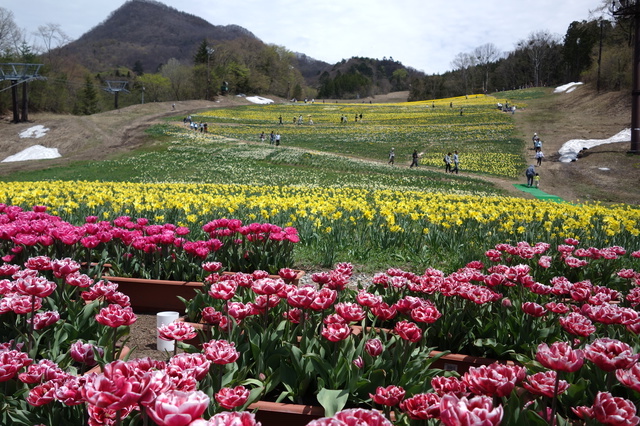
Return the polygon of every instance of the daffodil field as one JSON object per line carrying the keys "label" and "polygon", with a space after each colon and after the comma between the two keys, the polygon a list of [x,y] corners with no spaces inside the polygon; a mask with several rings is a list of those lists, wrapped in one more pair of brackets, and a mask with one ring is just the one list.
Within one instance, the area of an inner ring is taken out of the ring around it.
{"label": "daffodil field", "polygon": [[[523,241],[555,243],[569,237],[593,246],[620,245],[636,251],[640,210],[636,206],[591,204],[573,205],[505,197],[487,182],[464,176],[465,171],[517,178],[523,170],[523,141],[514,138],[513,116],[495,108],[500,99],[476,95],[435,101],[394,104],[337,104],[320,102],[217,108],[190,116],[194,122],[208,122],[208,132],[193,131],[178,116],[148,131],[166,145],[123,158],[67,168],[56,168],[19,176],[0,185],[0,202],[29,208],[34,205],[49,206],[49,212],[73,223],[82,223],[87,215],[110,221],[121,215],[146,218],[155,223],[171,223],[189,228],[196,239],[202,232],[202,225],[217,218],[231,218],[297,228],[302,242],[296,246],[296,260],[301,267],[330,266],[339,261],[355,262],[371,269],[397,264],[420,270],[429,265],[454,270],[498,243]],[[461,175],[444,174],[442,164],[443,153],[455,150],[461,154]],[[419,168],[408,169],[412,150],[422,153]],[[281,147],[268,143],[271,130],[283,134]],[[391,146],[397,151],[394,167],[385,161]],[[260,133],[265,132],[265,143],[259,140]]]}

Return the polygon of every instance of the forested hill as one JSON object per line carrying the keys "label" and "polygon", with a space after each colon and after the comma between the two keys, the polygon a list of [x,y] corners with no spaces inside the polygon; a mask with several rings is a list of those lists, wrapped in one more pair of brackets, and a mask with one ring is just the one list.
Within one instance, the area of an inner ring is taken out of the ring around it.
{"label": "forested hill", "polygon": [[259,41],[249,30],[236,25],[216,26],[197,16],[186,13],[152,0],[133,0],[125,3],[111,14],[106,20],[73,42],[65,46],[62,50],[65,54],[72,55],[80,63],[90,70],[99,71],[123,66],[132,69],[138,61],[145,72],[156,72],[158,67],[166,63],[169,59],[174,58],[186,64],[193,62],[193,58],[202,40],[223,41],[245,38]]}

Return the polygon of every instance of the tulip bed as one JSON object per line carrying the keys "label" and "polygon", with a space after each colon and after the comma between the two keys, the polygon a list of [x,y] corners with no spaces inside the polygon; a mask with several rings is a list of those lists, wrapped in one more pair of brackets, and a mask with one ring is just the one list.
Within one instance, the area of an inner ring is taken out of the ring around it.
{"label": "tulip bed", "polygon": [[[295,287],[262,271],[223,276],[220,262],[203,262],[205,289],[186,304],[188,319],[209,325],[196,346],[187,342],[198,335],[192,322],[174,322],[158,329],[163,338],[176,341],[185,353],[169,355],[165,362],[146,359],[116,360],[130,325],[136,320],[126,297],[109,281],[97,279],[77,261],[40,256],[27,258],[23,267],[6,261],[1,266],[0,332],[4,342],[0,350],[0,380],[4,383],[2,424],[127,424],[188,425],[255,424],[254,415],[243,410],[258,399],[320,404],[329,418],[315,421],[315,425],[342,424],[335,419],[362,418],[371,424],[407,424],[419,421],[429,424],[538,424],[592,421],[609,424],[613,415],[620,419],[617,424],[637,424],[636,406],[640,392],[639,338],[640,316],[636,308],[640,302],[639,251],[630,252],[620,246],[592,247],[570,238],[555,247],[547,243],[498,244],[461,268],[448,273],[429,267],[421,275],[393,267],[375,275],[368,285],[353,280],[353,265],[339,262],[332,271],[312,274],[313,285]],[[517,365],[492,364],[470,369],[462,375],[432,368],[434,349],[515,360]],[[23,214],[35,228],[46,214],[41,207]],[[78,376],[94,362],[102,366],[102,372]],[[208,232],[227,229],[228,222],[208,225]],[[5,206],[2,217],[19,215],[21,210]],[[281,277],[290,277],[290,269],[280,269]]]}

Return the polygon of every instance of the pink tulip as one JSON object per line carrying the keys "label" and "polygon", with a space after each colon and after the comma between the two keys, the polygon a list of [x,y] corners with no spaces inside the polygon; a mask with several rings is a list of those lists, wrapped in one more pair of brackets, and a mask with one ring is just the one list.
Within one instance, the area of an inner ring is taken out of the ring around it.
{"label": "pink tulip", "polygon": [[163,325],[160,327],[158,327],[158,337],[163,340],[170,341],[174,340],[179,341],[189,340],[194,338],[197,336],[197,332],[192,325],[184,322],[174,322],[172,323]]}
{"label": "pink tulip", "polygon": [[332,323],[327,325],[322,328],[321,335],[328,340],[334,342],[342,341],[349,337],[351,333],[351,328],[346,324],[336,323]]}
{"label": "pink tulip", "polygon": [[[556,395],[554,392],[557,375],[556,371],[551,370],[534,374],[527,377],[525,382],[523,382],[523,387],[533,394],[538,395],[546,396],[553,399]],[[558,386],[558,390],[557,394],[559,395],[566,391],[569,387],[569,383],[563,380],[560,380]]]}
{"label": "pink tulip", "polygon": [[278,274],[283,280],[287,281],[291,281],[296,278],[297,274],[298,273],[294,270],[289,268],[283,268],[278,271]]}
{"label": "pink tulip", "polygon": [[230,343],[225,340],[212,340],[203,344],[203,350],[206,358],[216,364],[228,364],[236,361],[240,355],[235,348],[235,343]]}
{"label": "pink tulip", "polygon": [[33,322],[35,330],[40,330],[58,322],[60,318],[60,314],[56,311],[49,311],[45,312],[39,312],[34,315]]}
{"label": "pink tulip", "polygon": [[83,381],[83,379],[77,376],[68,376],[63,379],[55,383],[55,389],[54,396],[56,400],[67,406],[73,406],[82,404],[85,402],[82,398],[81,388]]}
{"label": "pink tulip", "polygon": [[406,399],[400,403],[400,407],[411,419],[418,420],[425,420],[440,417],[440,396],[434,393],[424,393],[422,394],[418,394]]}
{"label": "pink tulip", "polygon": [[21,295],[16,293],[12,295],[4,298],[1,300],[8,300],[4,303],[9,303],[10,310],[19,315],[29,313],[33,311],[37,311],[42,308],[42,300],[40,297],[36,297],[27,295]]}
{"label": "pink tulip", "polygon": [[640,422],[640,418],[636,414],[636,406],[630,401],[620,397],[613,397],[609,392],[598,392],[594,401],[592,409],[594,418],[600,422],[607,425],[626,426],[636,425]]}
{"label": "pink tulip", "polygon": [[512,391],[524,378],[526,371],[525,367],[515,366],[509,366],[497,363],[485,365],[478,367],[472,367],[463,375],[463,380],[467,385],[470,391],[476,394],[481,395],[503,397],[510,395]]}
{"label": "pink tulip", "polygon": [[384,348],[381,341],[379,339],[375,338],[376,339],[369,339],[365,344],[365,351],[371,356],[375,358],[381,354],[382,354]]}
{"label": "pink tulip", "polygon": [[326,287],[324,287],[316,293],[315,297],[308,308],[314,311],[323,311],[329,308],[333,305],[337,298],[337,291]]}
{"label": "pink tulip", "polygon": [[221,270],[223,265],[219,262],[203,262],[202,267],[205,271],[210,272],[217,272]]}
{"label": "pink tulip", "polygon": [[640,355],[634,354],[632,348],[627,344],[618,340],[609,338],[600,338],[585,347],[584,352],[584,357],[595,364],[601,369],[605,371],[613,371],[617,369],[627,369],[632,367],[638,359]]}
{"label": "pink tulip", "polygon": [[440,420],[444,426],[465,426],[480,425],[487,426],[498,425],[501,423],[504,412],[502,406],[494,407],[492,398],[487,396],[478,396],[468,399],[465,397],[458,398],[457,396],[449,394],[442,397],[440,405]]}
{"label": "pink tulip", "polygon": [[215,394],[215,399],[221,407],[225,408],[230,410],[241,406],[245,404],[248,400],[250,395],[250,391],[243,386],[237,386],[233,388],[223,388]]}
{"label": "pink tulip", "polygon": [[95,365],[97,362],[95,359],[94,351],[98,353],[100,356],[104,356],[104,350],[101,348],[93,345],[89,343],[83,343],[82,340],[78,340],[71,345],[70,350],[70,355],[73,360],[77,362],[85,364],[90,367]]}
{"label": "pink tulip", "polygon": [[187,392],[175,391],[169,391],[158,396],[153,405],[147,408],[147,412],[152,420],[161,426],[184,426],[188,425],[195,420],[199,419],[206,409],[210,400],[208,396],[202,391]]}
{"label": "pink tulip", "polygon": [[628,369],[617,369],[615,374],[618,380],[625,386],[638,392],[640,392],[640,364],[636,362],[633,366]]}
{"label": "pink tulip", "polygon": [[316,296],[316,291],[313,287],[307,286],[294,288],[292,292],[287,295],[287,302],[291,307],[296,308],[304,309],[308,308],[313,303]]}
{"label": "pink tulip", "polygon": [[55,383],[50,381],[38,385],[31,389],[29,391],[26,401],[31,405],[36,407],[45,405],[50,403],[55,400]]}
{"label": "pink tulip", "polygon": [[27,277],[16,280],[15,286],[17,291],[24,295],[34,296],[44,298],[49,296],[56,289],[57,285],[43,277]]}
{"label": "pink tulip", "polygon": [[577,371],[582,367],[584,360],[584,355],[582,350],[573,350],[569,344],[565,342],[555,342],[549,347],[546,343],[539,344],[535,359],[545,367],[556,371],[573,372]]}
{"label": "pink tulip", "polygon": [[411,317],[414,321],[424,323],[431,324],[437,321],[442,315],[435,306],[427,305],[423,305],[415,308],[410,313]]}
{"label": "pink tulip", "polygon": [[53,272],[55,277],[60,278],[65,277],[70,274],[75,273],[80,270],[80,264],[77,262],[69,258],[64,258],[66,259],[52,260],[52,266]]}
{"label": "pink tulip", "polygon": [[23,383],[32,384],[55,380],[64,378],[66,375],[63,370],[58,367],[54,362],[46,359],[42,359],[36,364],[32,364],[28,366],[26,371],[18,375],[18,379]]}
{"label": "pink tulip", "polygon": [[397,405],[404,399],[405,395],[405,391],[402,387],[398,386],[391,385],[386,387],[377,387],[375,394],[369,394],[374,403],[387,406],[393,406]]}
{"label": "pink tulip", "polygon": [[422,337],[422,332],[420,328],[414,323],[404,320],[399,322],[395,324],[394,331],[404,340],[414,342],[418,342]]}
{"label": "pink tulip", "polygon": [[121,410],[136,403],[140,399],[140,394],[136,392],[135,383],[127,377],[120,375],[116,375],[112,377],[108,377],[104,374],[96,374],[94,373],[86,376],[86,381],[81,391],[84,400],[91,405],[104,409],[115,410]]}
{"label": "pink tulip", "polygon": [[182,353],[172,357],[167,365],[167,369],[169,372],[176,371],[186,371],[193,375],[197,381],[204,379],[209,371],[211,361],[207,359],[205,355],[201,353]]}
{"label": "pink tulip", "polygon": [[530,302],[526,302],[522,304],[522,311],[527,314],[534,317],[541,317],[547,314],[547,313],[546,309],[542,306],[536,303]]}
{"label": "pink tulip", "polygon": [[582,337],[586,337],[592,334],[596,331],[596,328],[590,320],[586,317],[576,312],[572,312],[568,316],[559,318],[559,321],[563,329],[572,334],[578,336]]}
{"label": "pink tulip", "polygon": [[229,280],[224,280],[211,284],[208,294],[215,299],[225,300],[229,300],[235,295],[238,285],[235,281]]}
{"label": "pink tulip", "polygon": [[51,259],[46,256],[39,256],[35,257],[29,258],[25,264],[25,267],[32,270],[40,271],[51,270],[52,268]]}
{"label": "pink tulip", "polygon": [[337,314],[344,318],[348,322],[356,322],[360,321],[365,318],[365,313],[361,306],[355,303],[346,302],[342,302],[335,305],[335,309]]}
{"label": "pink tulip", "polygon": [[440,396],[444,396],[446,394],[454,394],[459,397],[468,395],[467,385],[464,380],[452,376],[448,377],[442,376],[435,376],[431,381],[431,385],[435,393]]}
{"label": "pink tulip", "polygon": [[131,308],[129,307],[124,308],[115,304],[109,304],[106,308],[102,308],[95,317],[97,322],[103,325],[115,328],[120,326],[133,324],[136,320],[136,317]]}
{"label": "pink tulip", "polygon": [[353,409],[349,409],[338,412],[332,419],[327,417],[314,420],[308,423],[307,426],[349,426],[356,425],[379,426],[391,426],[393,425],[389,420],[385,418],[383,414],[376,410],[368,410],[360,408]]}
{"label": "pink tulip", "polygon": [[208,421],[204,420],[196,420],[189,426],[259,426],[262,424],[256,421],[254,413],[246,411],[240,412],[223,412],[213,415]]}
{"label": "pink tulip", "polygon": [[252,289],[256,294],[261,295],[274,295],[279,293],[282,289],[285,284],[282,279],[263,278],[255,280],[252,285]]}

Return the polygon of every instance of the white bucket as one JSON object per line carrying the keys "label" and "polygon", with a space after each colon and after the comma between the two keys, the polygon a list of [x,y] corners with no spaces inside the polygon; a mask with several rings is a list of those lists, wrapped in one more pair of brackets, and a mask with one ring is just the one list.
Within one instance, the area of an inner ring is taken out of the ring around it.
{"label": "white bucket", "polygon": [[[164,325],[170,324],[179,318],[179,312],[173,311],[165,311],[157,313],[157,326],[158,328]],[[167,341],[160,338],[157,332],[157,350],[162,351],[166,351],[173,352],[175,347],[175,340]]]}

